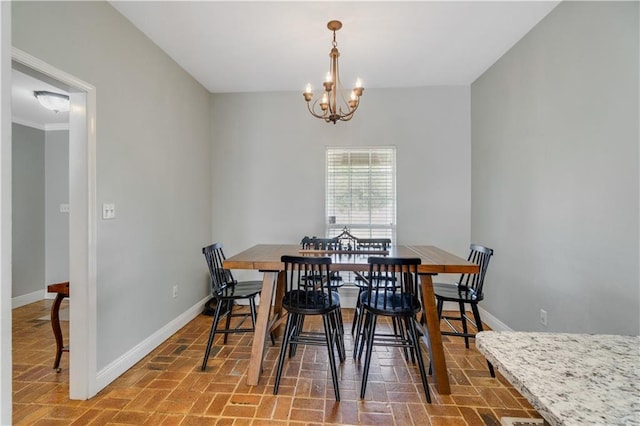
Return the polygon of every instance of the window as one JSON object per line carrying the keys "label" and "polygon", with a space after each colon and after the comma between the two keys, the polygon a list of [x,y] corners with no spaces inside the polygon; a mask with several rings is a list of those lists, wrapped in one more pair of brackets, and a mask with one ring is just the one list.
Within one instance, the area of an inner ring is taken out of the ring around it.
{"label": "window", "polygon": [[353,235],[360,238],[390,238],[395,243],[396,217],[395,154],[395,148],[360,148],[327,148],[327,179],[326,192],[327,236],[331,237],[340,233],[347,226]]}

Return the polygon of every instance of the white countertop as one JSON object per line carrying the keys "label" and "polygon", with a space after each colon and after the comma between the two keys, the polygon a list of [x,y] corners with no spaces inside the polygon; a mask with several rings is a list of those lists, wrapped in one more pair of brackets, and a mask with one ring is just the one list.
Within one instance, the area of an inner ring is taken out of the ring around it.
{"label": "white countertop", "polygon": [[476,346],[497,369],[533,406],[551,425],[626,425],[640,425],[640,337],[634,336],[570,334],[561,333],[513,332],[479,332],[476,337]]}

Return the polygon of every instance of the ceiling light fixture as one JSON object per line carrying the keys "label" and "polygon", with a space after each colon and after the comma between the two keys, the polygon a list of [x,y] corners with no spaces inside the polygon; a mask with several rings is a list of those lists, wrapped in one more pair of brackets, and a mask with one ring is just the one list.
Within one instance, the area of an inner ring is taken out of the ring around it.
{"label": "ceiling light fixture", "polygon": [[[357,79],[356,84],[350,95],[348,101],[345,97],[339,74],[338,59],[340,54],[337,48],[336,35],[335,33],[342,28],[342,22],[333,20],[327,23],[327,28],[333,32],[333,37],[332,48],[330,52],[330,69],[323,84],[325,90],[320,99],[311,103],[313,96],[311,85],[307,84],[306,90],[303,94],[305,100],[309,111],[314,117],[322,119],[327,123],[331,122],[335,125],[337,121],[349,121],[353,116],[359,105],[360,98],[364,89],[360,80],[361,79]],[[317,111],[316,104],[320,105],[320,111]]]}
{"label": "ceiling light fixture", "polygon": [[61,94],[51,92],[47,91],[34,91],[34,95],[39,102],[42,106],[57,113],[60,111],[65,112],[69,111],[69,96]]}

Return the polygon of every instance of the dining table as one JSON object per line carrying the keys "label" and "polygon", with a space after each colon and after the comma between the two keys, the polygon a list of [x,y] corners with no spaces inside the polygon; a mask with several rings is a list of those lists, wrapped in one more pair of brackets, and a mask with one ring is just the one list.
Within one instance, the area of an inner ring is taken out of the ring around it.
{"label": "dining table", "polygon": [[432,245],[394,245],[383,251],[304,250],[298,244],[258,244],[224,260],[223,267],[227,269],[254,270],[263,272],[263,281],[247,375],[247,385],[256,386],[259,381],[267,338],[269,334],[283,324],[286,319],[286,312],[283,312],[281,300],[284,294],[284,266],[281,260],[282,255],[299,256],[330,256],[332,260],[331,271],[349,271],[357,273],[363,273],[369,270],[368,256],[381,256],[411,258],[421,258],[421,263],[418,268],[421,284],[424,318],[427,326],[422,328],[423,338],[429,350],[436,390],[441,394],[451,393],[434,294],[432,276],[439,274],[479,273],[478,265],[463,258]]}

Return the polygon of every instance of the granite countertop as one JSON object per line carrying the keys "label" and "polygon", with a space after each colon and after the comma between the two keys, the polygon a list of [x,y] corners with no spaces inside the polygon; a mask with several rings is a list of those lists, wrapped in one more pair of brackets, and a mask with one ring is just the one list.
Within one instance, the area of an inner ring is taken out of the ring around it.
{"label": "granite countertop", "polygon": [[595,335],[556,333],[486,331],[476,335],[476,347],[497,369],[533,406],[551,425],[640,425],[640,336]]}

